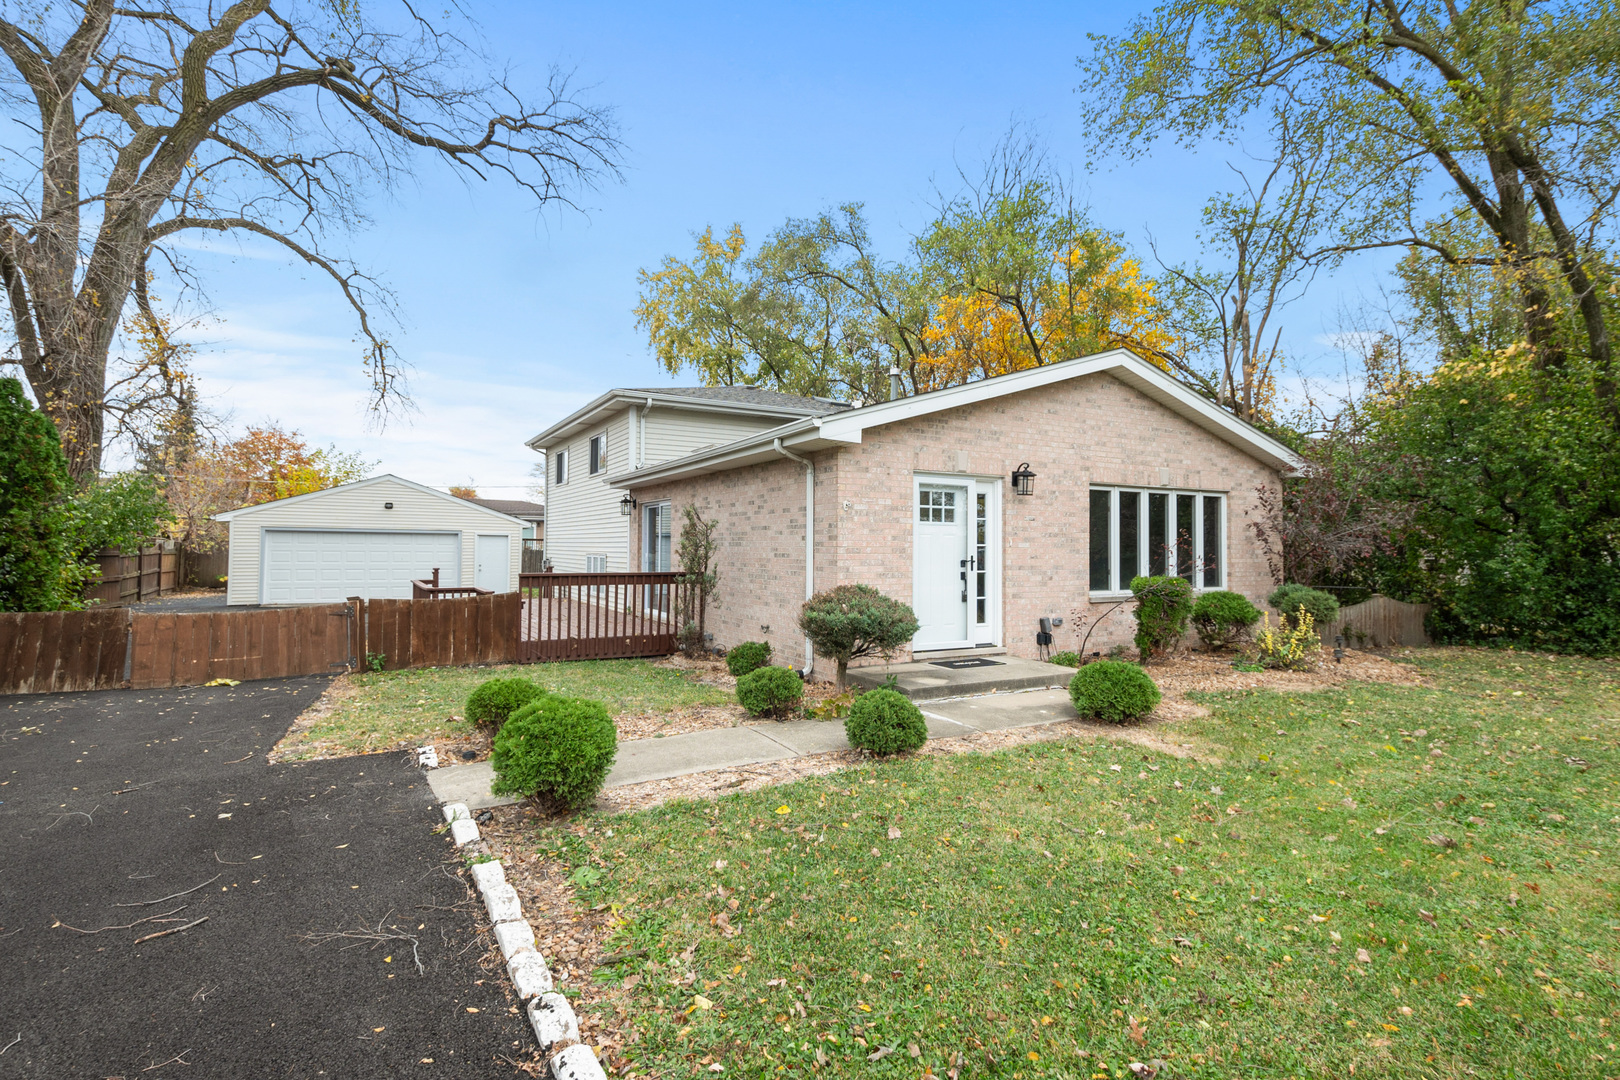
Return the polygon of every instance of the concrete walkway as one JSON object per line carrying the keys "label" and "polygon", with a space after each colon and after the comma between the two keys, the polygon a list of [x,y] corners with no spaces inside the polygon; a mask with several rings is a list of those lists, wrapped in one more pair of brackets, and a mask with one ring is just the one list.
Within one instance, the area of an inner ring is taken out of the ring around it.
{"label": "concrete walkway", "polygon": [[[605,781],[607,787],[623,786],[708,771],[850,749],[841,721],[802,720],[715,729],[621,743],[614,768]],[[922,706],[930,738],[942,738],[1050,723],[1077,717],[1065,689],[1039,690],[928,702]],[[439,802],[465,802],[471,810],[515,803],[518,799],[490,795],[494,767],[486,761],[431,770],[427,778]]]}

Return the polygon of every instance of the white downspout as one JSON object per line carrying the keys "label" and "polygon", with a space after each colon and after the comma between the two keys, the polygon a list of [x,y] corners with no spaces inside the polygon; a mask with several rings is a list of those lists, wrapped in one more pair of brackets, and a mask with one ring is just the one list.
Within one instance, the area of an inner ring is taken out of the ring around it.
{"label": "white downspout", "polygon": [[[784,457],[805,465],[806,492],[805,521],[805,599],[809,600],[814,593],[814,465],[809,459],[795,454],[784,447],[781,438],[774,438],[773,448]],[[813,666],[813,652],[811,640],[807,635],[804,640],[805,669],[806,679],[810,676]]]}

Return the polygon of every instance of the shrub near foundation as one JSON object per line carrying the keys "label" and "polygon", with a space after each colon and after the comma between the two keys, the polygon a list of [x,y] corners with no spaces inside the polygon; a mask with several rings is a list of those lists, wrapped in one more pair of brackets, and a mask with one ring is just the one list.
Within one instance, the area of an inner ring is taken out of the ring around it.
{"label": "shrub near foundation", "polygon": [[492,733],[498,731],[511,714],[547,692],[527,678],[514,677],[490,679],[476,687],[468,696],[464,710],[465,719],[478,726],[489,729]]}
{"label": "shrub near foundation", "polygon": [[759,668],[739,678],[737,685],[737,699],[749,713],[755,716],[768,716],[780,718],[797,708],[803,696],[803,682],[795,672],[787,668],[767,666]]}
{"label": "shrub near foundation", "polygon": [[728,671],[734,677],[740,677],[769,664],[773,649],[768,642],[744,642],[732,647],[726,653],[725,660]]}
{"label": "shrub near foundation", "polygon": [[901,693],[887,689],[877,689],[862,694],[856,699],[845,722],[846,735],[852,746],[885,755],[918,749],[928,740],[926,722],[919,708]]}
{"label": "shrub near foundation", "polygon": [[1070,681],[1069,690],[1072,702],[1081,716],[1116,723],[1137,719],[1150,713],[1159,703],[1162,696],[1153,680],[1138,666],[1120,661],[1100,660],[1080,668]]}
{"label": "shrub near foundation", "polygon": [[1200,596],[1193,606],[1191,613],[1191,621],[1200,639],[1208,649],[1226,648],[1247,635],[1248,630],[1261,618],[1261,611],[1240,594],[1228,591],[1213,591]]}
{"label": "shrub near foundation", "polygon": [[617,730],[602,702],[547,694],[514,712],[495,736],[491,757],[496,776],[491,792],[525,797],[571,810],[587,805],[596,797],[616,757]]}

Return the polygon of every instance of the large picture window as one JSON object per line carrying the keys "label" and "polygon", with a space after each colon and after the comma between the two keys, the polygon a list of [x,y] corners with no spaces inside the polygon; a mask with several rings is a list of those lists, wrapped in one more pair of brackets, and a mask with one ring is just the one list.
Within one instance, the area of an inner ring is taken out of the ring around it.
{"label": "large picture window", "polygon": [[1130,581],[1138,575],[1183,577],[1197,589],[1219,589],[1225,586],[1225,499],[1223,495],[1192,492],[1168,492],[1094,486],[1090,490],[1089,520],[1090,530],[1089,591],[1098,594],[1128,593]]}

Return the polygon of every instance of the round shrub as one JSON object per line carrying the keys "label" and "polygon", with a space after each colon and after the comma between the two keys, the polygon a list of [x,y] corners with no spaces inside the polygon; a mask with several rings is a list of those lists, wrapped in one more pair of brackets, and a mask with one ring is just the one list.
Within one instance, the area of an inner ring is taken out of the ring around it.
{"label": "round shrub", "polygon": [[497,678],[485,681],[472,691],[466,702],[464,713],[466,719],[478,726],[497,732],[514,712],[547,692],[527,678]]}
{"label": "round shrub", "polygon": [[1051,655],[1048,659],[1049,663],[1056,665],[1077,668],[1081,666],[1081,659],[1078,653],[1073,651],[1061,651]]}
{"label": "round shrub", "polygon": [[1310,614],[1318,629],[1335,620],[1340,612],[1337,599],[1328,593],[1297,584],[1285,584],[1276,589],[1268,598],[1268,602],[1290,626],[1297,627],[1297,614],[1301,606]]}
{"label": "round shrub", "polygon": [[846,734],[852,746],[883,755],[918,749],[927,741],[926,723],[919,707],[896,690],[880,688],[861,694],[855,701],[845,722]]}
{"label": "round shrub", "polygon": [[796,673],[784,667],[768,666],[758,668],[739,678],[736,691],[738,700],[749,713],[755,716],[784,716],[798,706],[803,696],[803,682]]}
{"label": "round shrub", "polygon": [[605,705],[597,701],[546,694],[515,711],[495,736],[491,757],[496,777],[491,792],[525,797],[571,809],[582,807],[595,799],[616,757],[616,730]]}
{"label": "round shrub", "polygon": [[1177,643],[1186,631],[1193,604],[1191,584],[1183,578],[1163,576],[1139,576],[1130,581],[1130,590],[1136,600],[1135,616],[1138,625],[1134,640],[1142,660],[1165,653]]}
{"label": "round shrub", "polygon": [[1246,635],[1249,628],[1259,621],[1261,613],[1249,600],[1240,594],[1228,591],[1216,591],[1203,594],[1194,604],[1191,613],[1191,622],[1205,646],[1211,650],[1227,647]]}
{"label": "round shrub", "polygon": [[725,659],[729,673],[737,678],[769,664],[773,649],[767,642],[745,642],[731,648],[726,654]]}
{"label": "round shrub", "polygon": [[1160,702],[1161,694],[1152,679],[1136,665],[1118,661],[1100,660],[1080,668],[1069,682],[1070,697],[1081,716],[1117,723],[1139,718],[1151,712]]}

